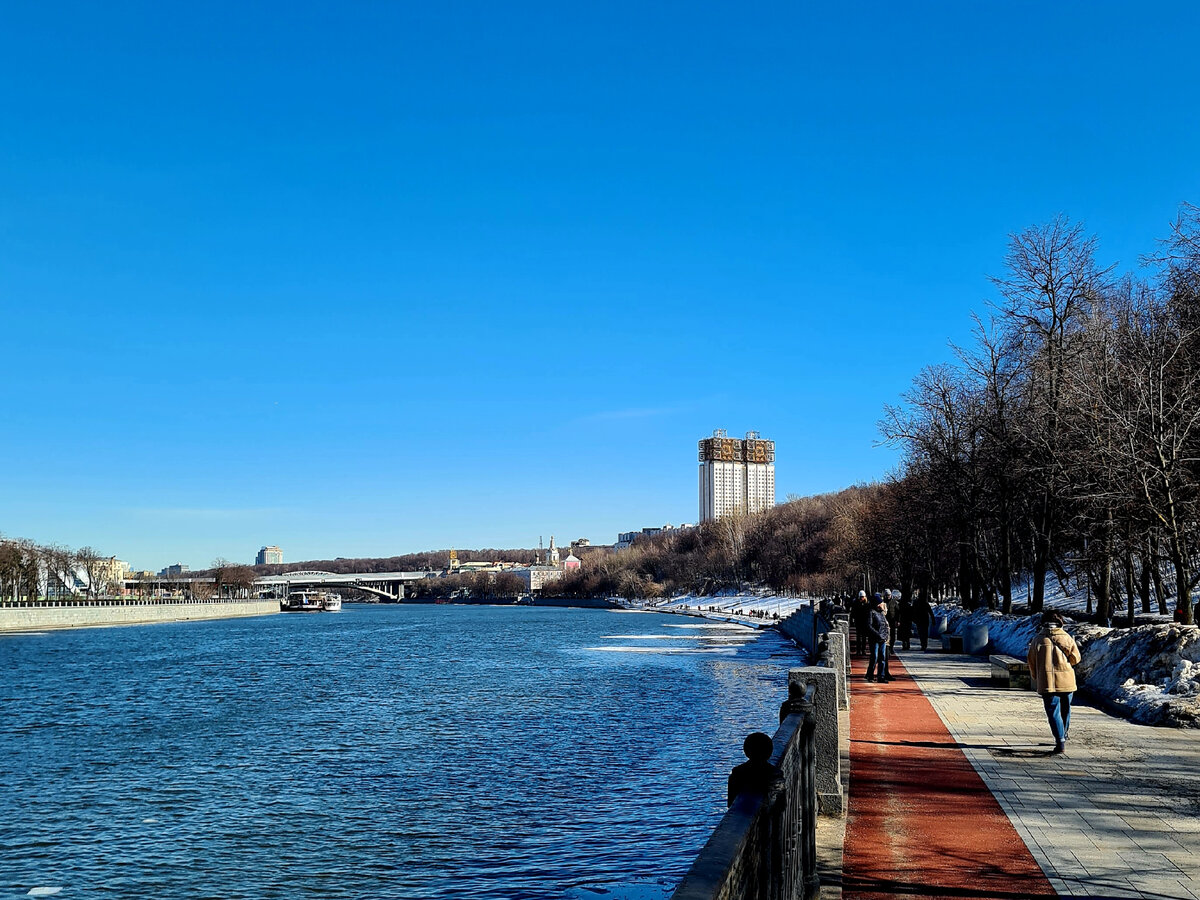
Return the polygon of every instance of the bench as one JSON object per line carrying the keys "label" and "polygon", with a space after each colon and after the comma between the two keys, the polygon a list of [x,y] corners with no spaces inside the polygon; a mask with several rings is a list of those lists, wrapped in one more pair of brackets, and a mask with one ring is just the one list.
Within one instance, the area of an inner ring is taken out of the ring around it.
{"label": "bench", "polygon": [[1027,661],[1012,656],[1001,654],[996,654],[989,657],[991,668],[991,680],[994,685],[1029,690],[1033,689],[1031,675]]}
{"label": "bench", "polygon": [[942,646],[943,652],[964,653],[963,636],[957,633],[946,632],[941,635]]}

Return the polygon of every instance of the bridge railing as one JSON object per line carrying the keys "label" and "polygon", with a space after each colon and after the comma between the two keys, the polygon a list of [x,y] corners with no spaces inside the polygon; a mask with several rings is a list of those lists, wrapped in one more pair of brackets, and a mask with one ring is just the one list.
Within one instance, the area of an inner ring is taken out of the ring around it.
{"label": "bridge railing", "polygon": [[743,779],[746,788],[737,793],[727,812],[672,896],[672,900],[812,900],[819,895],[816,848],[817,790],[814,702],[817,686],[809,684],[783,704],[780,725],[773,738],[769,765],[760,770],[760,778]]}

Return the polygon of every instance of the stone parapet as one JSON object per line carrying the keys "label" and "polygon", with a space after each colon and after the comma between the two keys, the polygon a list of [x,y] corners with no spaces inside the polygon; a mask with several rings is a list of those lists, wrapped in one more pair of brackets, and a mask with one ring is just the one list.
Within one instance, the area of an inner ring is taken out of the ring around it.
{"label": "stone parapet", "polygon": [[279,612],[279,600],[192,601],[126,600],[83,602],[64,602],[50,601],[0,605],[0,633],[11,632],[145,624],[267,615]]}

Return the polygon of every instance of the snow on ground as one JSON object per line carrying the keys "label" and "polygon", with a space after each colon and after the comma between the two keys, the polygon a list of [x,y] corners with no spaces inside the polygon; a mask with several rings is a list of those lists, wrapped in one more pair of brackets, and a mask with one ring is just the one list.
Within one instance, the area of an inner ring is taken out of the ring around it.
{"label": "snow on ground", "polygon": [[[1139,723],[1183,727],[1200,727],[1200,626],[1180,626],[1165,620],[1132,628],[1105,628],[1097,625],[1068,622],[1066,629],[1078,642],[1083,660],[1076,670],[1081,687],[1101,702]],[[1005,615],[984,609],[969,613],[954,605],[935,605],[935,614],[947,617],[950,632],[969,624],[987,625],[989,641],[997,651],[1025,659],[1029,643],[1038,629],[1038,615]],[[1060,597],[1048,597],[1046,606],[1072,612],[1075,604]]]}
{"label": "snow on ground", "polygon": [[687,594],[657,601],[648,601],[645,608],[663,612],[675,612],[698,615],[760,627],[764,627],[786,618],[802,606],[807,606],[810,601],[806,598],[787,597],[764,590],[749,589],[739,592],[728,591],[711,596],[703,596]]}
{"label": "snow on ground", "polygon": [[[1060,609],[1068,618],[1067,629],[1078,642],[1083,660],[1076,670],[1081,686],[1102,704],[1142,724],[1200,728],[1200,627],[1176,625],[1167,616],[1138,614],[1138,622],[1150,622],[1134,628],[1107,628],[1068,620],[1072,614],[1082,615],[1086,609],[1086,595],[1064,590],[1060,584],[1047,584],[1046,608]],[[784,596],[763,590],[728,591],[714,596],[684,595],[638,605],[654,611],[682,613],[758,627],[769,626],[808,605],[810,599]],[[1023,659],[1039,624],[1037,615],[1005,615],[984,609],[969,613],[957,605],[941,604],[934,606],[937,615],[946,617],[951,632],[967,624],[987,624],[991,648]],[[1028,602],[1024,584],[1014,585],[1014,605]]]}

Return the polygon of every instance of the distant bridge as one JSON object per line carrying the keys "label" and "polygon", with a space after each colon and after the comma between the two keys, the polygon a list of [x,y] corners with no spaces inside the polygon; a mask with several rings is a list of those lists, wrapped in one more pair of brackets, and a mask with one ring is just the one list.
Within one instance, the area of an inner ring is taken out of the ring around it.
{"label": "distant bridge", "polygon": [[[305,570],[285,572],[279,575],[257,577],[254,583],[254,592],[274,591],[285,594],[293,589],[338,586],[357,589],[389,601],[399,601],[405,598],[404,584],[438,576],[438,572],[392,572],[339,574],[321,571]],[[197,584],[216,584],[213,576],[185,576],[164,576],[151,579],[125,579],[125,587],[133,592],[148,586],[158,589],[190,588]]]}
{"label": "distant bridge", "polygon": [[342,586],[359,590],[390,601],[404,600],[405,595],[404,584],[436,576],[436,572],[390,572],[337,574],[323,571],[304,570],[287,572],[272,576],[263,576],[255,579],[256,589],[276,589],[283,588],[285,592],[298,588]]}

